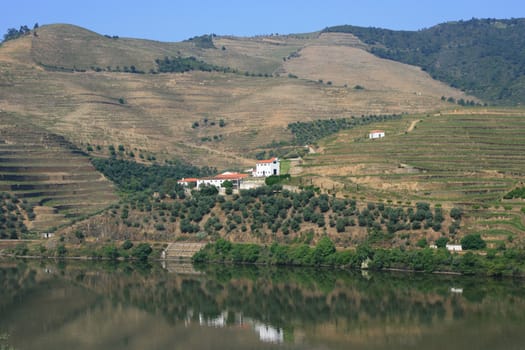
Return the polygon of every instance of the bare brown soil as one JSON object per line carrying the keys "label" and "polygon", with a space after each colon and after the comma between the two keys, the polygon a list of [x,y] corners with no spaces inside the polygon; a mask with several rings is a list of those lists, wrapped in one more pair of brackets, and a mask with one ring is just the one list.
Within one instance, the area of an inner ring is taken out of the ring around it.
{"label": "bare brown soil", "polygon": [[[0,48],[0,109],[24,115],[55,132],[63,134],[78,145],[123,145],[134,153],[151,152],[160,160],[181,157],[198,164],[229,168],[243,167],[252,164],[257,149],[274,141],[291,139],[286,127],[292,121],[345,117],[354,115],[424,111],[447,108],[448,104],[440,101],[440,96],[462,97],[461,93],[433,80],[417,68],[378,59],[364,50],[365,46],[351,35],[327,34],[298,37],[282,36],[250,38],[221,37],[215,39],[216,49],[201,50],[188,43],[169,44],[131,39],[109,39],[76,27],[64,26],[49,26],[41,29],[37,37],[28,37],[7,43]],[[239,69],[241,74],[194,72],[181,74],[136,74],[90,71],[90,67],[135,65],[144,71],[153,66],[155,58],[178,53],[195,55],[212,63]],[[88,71],[74,73],[47,71],[38,66],[40,62],[53,66],[82,67]],[[253,77],[242,74],[244,70],[255,73],[282,72],[281,77]],[[224,128],[217,127],[219,118],[227,122]],[[288,79],[287,72],[298,75],[299,79]],[[300,56],[282,59],[297,51]],[[364,86],[365,90],[352,89],[357,84]],[[193,122],[199,122],[199,128],[192,128]],[[322,77],[324,84],[316,82]],[[332,86],[326,84],[330,79]]]}

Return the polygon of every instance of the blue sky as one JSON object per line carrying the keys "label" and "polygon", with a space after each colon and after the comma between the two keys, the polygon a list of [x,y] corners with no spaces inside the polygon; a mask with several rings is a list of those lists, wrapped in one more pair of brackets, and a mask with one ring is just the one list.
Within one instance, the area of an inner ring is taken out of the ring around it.
{"label": "blue sky", "polygon": [[179,41],[194,36],[209,33],[244,36],[274,33],[282,34],[312,32],[328,26],[343,24],[380,27],[392,29],[417,30],[447,21],[476,18],[512,18],[525,17],[525,0],[501,0],[497,1],[477,0],[443,0],[439,1],[423,0],[323,0],[312,1],[304,0],[213,1],[209,0],[116,1],[106,0],[77,1],[65,0],[28,0],[20,2],[10,1],[2,5],[2,12],[0,16],[0,31],[2,35],[10,28],[25,24],[31,27],[36,21],[40,24],[63,23],[75,24],[102,34],[117,35],[124,37],[144,38],[165,41]]}

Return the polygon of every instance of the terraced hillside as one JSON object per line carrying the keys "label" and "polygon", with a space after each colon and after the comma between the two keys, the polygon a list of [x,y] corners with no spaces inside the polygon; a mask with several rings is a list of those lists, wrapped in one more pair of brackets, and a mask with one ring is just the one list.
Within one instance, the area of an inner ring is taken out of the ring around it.
{"label": "terraced hillside", "polygon": [[[367,187],[381,195],[423,199],[428,198],[444,201],[459,201],[469,203],[489,203],[499,199],[525,174],[525,114],[521,111],[485,111],[464,112],[406,117],[401,120],[388,121],[376,126],[385,130],[386,138],[377,140],[369,140],[367,134],[371,126],[362,127],[342,132],[320,144],[323,152],[307,157],[305,171],[332,176],[335,180],[360,184]],[[344,171],[335,173],[343,165]],[[338,164],[338,169],[333,168],[333,164]]]}
{"label": "terraced hillside", "polygon": [[18,198],[33,206],[35,217],[27,222],[29,230],[42,232],[71,221],[96,212],[104,208],[117,199],[111,183],[98,173],[91,164],[88,158],[76,147],[63,137],[50,132],[5,113],[0,113],[0,191],[10,192],[15,194]]}
{"label": "terraced hillside", "polygon": [[467,211],[467,232],[483,232],[489,241],[498,241],[498,237],[505,239],[509,236],[522,235],[525,231],[524,216],[521,210],[525,203],[521,199],[505,200],[504,195],[522,182],[525,174],[525,112],[521,110],[475,110],[429,115],[406,116],[401,120],[388,121],[374,126],[385,131],[387,137],[376,140],[367,139],[370,126],[343,131],[334,136],[325,139],[319,143],[320,152],[308,155],[301,166],[294,170],[324,188],[344,188],[351,195],[403,203],[407,201],[424,200],[442,204],[446,207],[461,206]]}

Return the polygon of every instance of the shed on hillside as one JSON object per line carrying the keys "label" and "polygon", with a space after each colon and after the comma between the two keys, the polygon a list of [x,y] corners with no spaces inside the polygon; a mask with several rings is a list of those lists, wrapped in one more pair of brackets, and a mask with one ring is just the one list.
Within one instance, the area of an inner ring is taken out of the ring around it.
{"label": "shed on hillside", "polygon": [[462,247],[461,245],[447,244],[446,247],[447,250],[450,251],[462,251]]}
{"label": "shed on hillside", "polygon": [[371,130],[369,134],[369,139],[377,139],[384,138],[385,136],[385,131],[383,130]]}

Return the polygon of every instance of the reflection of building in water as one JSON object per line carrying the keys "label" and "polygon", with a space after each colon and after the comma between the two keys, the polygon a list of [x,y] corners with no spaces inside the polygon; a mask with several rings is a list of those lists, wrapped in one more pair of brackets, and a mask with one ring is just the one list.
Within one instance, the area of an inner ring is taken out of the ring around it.
{"label": "reflection of building in water", "polygon": [[235,321],[229,321],[229,316],[227,311],[224,311],[216,317],[206,317],[199,313],[199,325],[218,328],[229,327],[236,327],[245,328],[247,326],[258,334],[260,341],[270,343],[280,343],[284,342],[284,330],[281,328],[276,328],[270,325],[259,322],[259,321],[248,318],[244,318],[241,313],[237,313],[233,316]]}
{"label": "reflection of building in water", "polygon": [[194,265],[190,262],[169,261],[165,260],[161,260],[161,264],[162,268],[166,270],[170,273],[172,273],[180,275],[200,275],[204,274],[200,271],[197,271],[194,267]]}
{"label": "reflection of building in water", "polygon": [[274,328],[274,327],[262,324],[255,324],[254,326],[254,330],[259,333],[259,339],[264,342],[275,343],[281,343],[284,341],[284,337],[283,330],[281,329]]}
{"label": "reflection of building in water", "polygon": [[199,314],[199,324],[202,326],[207,326],[211,327],[222,328],[227,326],[227,316],[228,316],[226,311],[223,311],[220,315],[214,318],[206,318],[201,314]]}
{"label": "reflection of building in water", "polygon": [[450,290],[451,293],[460,294],[464,293],[463,292],[463,288],[451,287]]}

